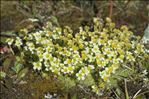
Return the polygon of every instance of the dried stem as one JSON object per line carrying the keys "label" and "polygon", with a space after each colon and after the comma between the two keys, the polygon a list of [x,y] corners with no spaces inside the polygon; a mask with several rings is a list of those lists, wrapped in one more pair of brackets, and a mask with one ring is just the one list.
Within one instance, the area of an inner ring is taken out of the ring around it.
{"label": "dried stem", "polygon": [[109,9],[109,18],[113,19],[112,18],[113,8],[113,1],[112,0],[108,1],[110,2]]}

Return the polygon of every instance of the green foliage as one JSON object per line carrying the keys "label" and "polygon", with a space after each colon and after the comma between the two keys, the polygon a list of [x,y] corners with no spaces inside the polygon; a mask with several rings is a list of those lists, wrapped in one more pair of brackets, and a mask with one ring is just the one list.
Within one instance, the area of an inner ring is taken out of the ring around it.
{"label": "green foliage", "polygon": [[21,79],[25,77],[25,74],[26,76],[28,72],[28,68],[23,68],[22,71],[21,69],[19,73],[18,71],[17,77],[15,83],[18,83]]}
{"label": "green foliage", "polygon": [[0,71],[0,79],[3,78],[5,78],[6,77],[6,73],[2,71]]}
{"label": "green foliage", "polygon": [[66,76],[61,76],[57,79],[63,84],[64,84],[64,88],[68,93],[71,88],[76,86],[76,84],[74,80]]}
{"label": "green foliage", "polygon": [[16,73],[20,73],[18,72],[22,69],[20,68],[23,68],[22,64],[17,62],[16,62],[12,68],[12,70]]}

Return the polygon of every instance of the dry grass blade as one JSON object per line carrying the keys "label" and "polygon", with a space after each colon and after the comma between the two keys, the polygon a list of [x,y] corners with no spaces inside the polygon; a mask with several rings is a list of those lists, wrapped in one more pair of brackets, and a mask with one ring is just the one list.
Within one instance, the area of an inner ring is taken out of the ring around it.
{"label": "dry grass blade", "polygon": [[126,79],[124,79],[125,89],[125,95],[126,99],[129,99],[129,96],[127,88],[127,83]]}
{"label": "dry grass blade", "polygon": [[139,89],[133,97],[133,99],[135,99],[137,96],[141,91],[141,88],[140,91]]}

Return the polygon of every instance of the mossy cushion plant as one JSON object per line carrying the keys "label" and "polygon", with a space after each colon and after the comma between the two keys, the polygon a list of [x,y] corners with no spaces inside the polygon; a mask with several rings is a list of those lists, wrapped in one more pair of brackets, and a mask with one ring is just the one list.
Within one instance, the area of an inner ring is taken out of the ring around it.
{"label": "mossy cushion plant", "polygon": [[[127,26],[121,26],[120,28],[116,28],[114,23],[107,17],[105,23],[103,23],[97,18],[93,18],[93,26],[88,26],[80,27],[78,32],[72,30],[67,26],[62,29],[61,27],[54,27],[49,21],[47,24],[42,30],[38,30],[34,32],[29,33],[23,29],[24,37],[20,38],[19,36],[14,39],[8,39],[7,42],[10,45],[15,45],[20,51],[19,57],[24,57],[21,59],[28,59],[27,62],[32,66],[33,70],[40,72],[50,73],[54,74],[58,76],[66,76],[71,78],[79,82],[83,81],[89,76],[93,78],[95,83],[90,86],[95,93],[99,94],[101,89],[104,89],[106,84],[110,83],[110,79],[111,75],[116,73],[117,69],[123,66],[131,68],[131,65],[139,60],[143,60],[145,54],[146,54],[144,46],[140,42],[140,37],[132,34],[134,33],[128,30]],[[32,58],[25,58],[30,57]]]}

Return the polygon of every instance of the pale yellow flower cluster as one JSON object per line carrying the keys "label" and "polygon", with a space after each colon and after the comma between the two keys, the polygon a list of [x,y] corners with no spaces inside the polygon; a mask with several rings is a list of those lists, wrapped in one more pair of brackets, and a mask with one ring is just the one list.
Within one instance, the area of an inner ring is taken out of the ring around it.
{"label": "pale yellow flower cluster", "polygon": [[[90,26],[80,27],[78,32],[75,32],[68,27],[67,26],[63,29],[59,27],[54,27],[50,28],[44,27],[43,30],[37,31],[33,33],[27,35],[22,39],[26,40],[25,47],[25,52],[29,51],[33,54],[30,55],[37,55],[38,59],[37,60],[32,62],[33,64],[33,69],[36,70],[41,70],[45,71],[52,72],[58,75],[76,75],[73,77],[79,80],[85,80],[88,75],[90,74],[97,75],[93,73],[98,73],[100,81],[101,79],[105,82],[108,82],[110,77],[112,73],[115,73],[117,69],[122,65],[120,64],[127,64],[131,62],[135,62],[137,58],[142,58],[145,52],[144,50],[144,46],[139,42],[140,38],[136,36],[134,36],[132,32],[125,26],[122,26],[120,29],[116,28],[114,23],[108,18],[107,18],[105,23],[103,23],[97,18],[95,18],[93,27],[92,28],[88,27]],[[18,36],[15,41],[15,45],[19,47],[22,45],[22,41]],[[97,91],[95,87],[93,85],[93,89]],[[8,42],[8,44],[12,44],[12,42]],[[7,40],[10,41],[12,40]]]}

